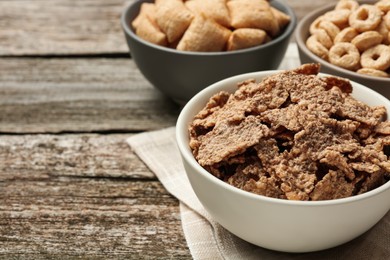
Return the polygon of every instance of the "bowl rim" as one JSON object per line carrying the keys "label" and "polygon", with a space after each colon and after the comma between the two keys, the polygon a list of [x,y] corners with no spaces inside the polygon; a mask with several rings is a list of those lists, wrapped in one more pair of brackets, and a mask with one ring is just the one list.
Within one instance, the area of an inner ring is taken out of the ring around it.
{"label": "bowl rim", "polygon": [[[266,71],[254,72],[237,75],[217,82],[207,87],[195,95],[183,108],[179,115],[176,125],[176,140],[182,159],[188,163],[200,174],[209,181],[239,196],[242,196],[251,199],[274,204],[290,206],[313,207],[317,207],[330,206],[353,203],[359,201],[368,199],[386,191],[390,189],[390,180],[384,184],[370,191],[361,194],[339,199],[315,201],[299,201],[283,199],[273,198],[245,191],[231,185],[215,177],[201,166],[198,163],[194,157],[189,146],[188,133],[188,118],[196,115],[192,108],[202,101],[203,107],[209,98],[214,94],[224,89],[225,90],[229,85],[236,84],[250,78],[266,77],[285,70],[268,70]],[[390,101],[382,95],[375,91],[357,82],[350,80],[350,81],[354,88],[359,88],[373,96],[373,98],[378,99],[385,103],[389,103],[390,107]],[[318,76],[332,76],[332,75],[324,73],[319,73]]]}
{"label": "bowl rim", "polygon": [[[303,32],[304,25],[313,21],[322,14],[326,12],[331,10],[335,7],[335,3],[331,3],[333,4],[328,4],[320,8],[314,10],[305,15],[299,22],[297,25],[295,33],[295,37],[297,44],[298,48],[302,51],[313,60],[318,63],[320,63],[336,71],[340,71],[348,77],[355,78],[361,78],[370,81],[377,81],[385,83],[390,83],[390,78],[387,78],[370,76],[345,69],[341,67],[334,65],[327,61],[319,57],[310,51],[306,46],[304,39],[301,38],[301,34],[302,35],[309,32]],[[376,3],[369,0],[364,1],[359,1],[358,0],[359,4],[370,3]]]}
{"label": "bowl rim", "polygon": [[269,0],[270,4],[275,3],[284,7],[288,12],[288,14],[291,18],[290,22],[284,30],[282,34],[278,35],[275,39],[273,39],[267,43],[256,46],[232,51],[218,51],[208,52],[186,51],[177,50],[173,48],[166,47],[151,43],[137,36],[129,24],[126,22],[129,11],[144,2],[153,2],[149,0],[135,0],[124,9],[121,15],[121,24],[122,28],[126,34],[139,43],[147,46],[151,48],[167,52],[178,55],[213,56],[232,56],[244,53],[246,53],[267,48],[269,46],[282,42],[288,38],[294,33],[297,23],[297,18],[292,8],[288,5],[282,0]]}

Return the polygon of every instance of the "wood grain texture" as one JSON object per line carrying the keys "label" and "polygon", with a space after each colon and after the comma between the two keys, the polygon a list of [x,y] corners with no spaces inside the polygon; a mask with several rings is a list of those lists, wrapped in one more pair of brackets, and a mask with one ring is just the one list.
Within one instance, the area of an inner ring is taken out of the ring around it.
{"label": "wood grain texture", "polygon": [[[163,128],[174,125],[180,108],[151,86],[140,73],[133,61],[127,57],[128,51],[119,21],[123,8],[133,0],[0,0],[0,259],[164,259],[168,258],[189,259],[190,255],[182,231],[177,200],[166,191],[151,172],[124,141],[134,133]],[[293,7],[299,20],[312,9],[336,0],[284,0]],[[123,132],[123,134],[109,134],[114,132]]]}
{"label": "wood grain texture", "polygon": [[77,54],[116,53],[120,52],[125,53],[129,51],[124,38],[120,23],[120,16],[124,7],[134,0],[84,0],[80,1],[76,0],[20,0],[16,1],[12,0],[4,1],[0,1],[0,55],[54,55]]}
{"label": "wood grain texture", "polygon": [[76,134],[72,135],[10,135],[0,136],[0,181],[25,180],[48,180],[53,177],[65,176],[70,177],[98,177],[136,179],[156,180],[155,176],[133,152],[125,140],[132,135],[126,134],[112,135],[81,134],[83,135]]}
{"label": "wood grain texture", "polygon": [[[125,6],[129,4],[134,0],[32,0],[0,0],[0,55],[12,56],[31,55],[89,55],[119,53],[127,54],[128,50],[120,24],[120,16]],[[299,20],[307,13],[313,9],[327,4],[336,2],[336,0],[285,0],[294,10]]]}
{"label": "wood grain texture", "polygon": [[0,65],[0,132],[7,133],[48,133],[69,132],[140,131],[156,129],[174,125],[180,108],[150,85],[141,74],[131,59],[81,58],[74,59],[8,58],[1,58]]}
{"label": "wood grain texture", "polygon": [[173,257],[188,257],[189,253],[182,232],[178,208],[178,202],[168,194],[159,182],[132,182],[124,180],[71,178],[67,177],[52,177],[44,181],[22,180],[10,180],[0,183],[0,256],[18,256],[25,259],[31,259],[34,255],[38,255],[42,258],[62,259],[66,257],[84,256],[114,258],[124,257],[134,259]]}
{"label": "wood grain texture", "polygon": [[124,140],[131,135],[109,135],[81,134],[79,135],[42,135],[0,136],[0,212],[0,257],[43,258],[103,257],[141,259],[141,257],[159,258],[164,257],[190,257],[181,229],[177,200],[168,193],[132,151]]}

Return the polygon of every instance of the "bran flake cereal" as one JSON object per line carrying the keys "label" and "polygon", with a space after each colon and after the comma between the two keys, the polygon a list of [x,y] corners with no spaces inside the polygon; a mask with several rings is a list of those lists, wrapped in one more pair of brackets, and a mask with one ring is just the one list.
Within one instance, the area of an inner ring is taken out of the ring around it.
{"label": "bran flake cereal", "polygon": [[321,77],[317,75],[321,66],[317,64],[306,64],[294,70],[284,71],[266,78],[258,83],[253,80],[247,80],[238,84],[238,88],[234,93],[222,92],[215,94],[189,125],[190,147],[194,156],[198,163],[216,177],[236,187],[253,193],[275,198],[293,200],[327,200],[348,197],[363,193],[382,185],[390,179],[390,124],[386,119],[387,114],[384,106],[371,107],[351,97],[352,87],[348,80],[334,76]]}

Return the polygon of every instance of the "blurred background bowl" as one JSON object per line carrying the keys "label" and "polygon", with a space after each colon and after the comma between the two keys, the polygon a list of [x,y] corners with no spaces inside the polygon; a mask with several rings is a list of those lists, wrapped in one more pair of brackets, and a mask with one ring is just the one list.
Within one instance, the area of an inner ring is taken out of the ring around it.
{"label": "blurred background bowl", "polygon": [[[386,98],[390,98],[390,78],[386,78],[374,77],[361,74],[342,68],[332,64],[317,56],[309,50],[306,46],[306,41],[310,34],[309,32],[309,28],[311,24],[316,18],[325,13],[329,11],[334,9],[335,3],[315,10],[305,16],[298,24],[296,29],[295,38],[297,43],[299,54],[300,60],[302,64],[307,63],[321,63],[321,72],[343,77],[344,77],[362,84],[380,93],[386,97]],[[372,4],[377,1],[359,1],[360,4],[367,3]]]}
{"label": "blurred background bowl", "polygon": [[[265,71],[236,76],[218,82],[203,90],[191,99],[184,107],[179,116],[176,127],[176,138],[186,172],[194,191],[202,204],[215,221],[237,236],[253,244],[269,249],[288,252],[308,252],[326,249],[340,245],[361,235],[377,223],[390,210],[390,181],[375,189],[359,195],[341,199],[318,201],[294,201],[267,197],[248,192],[232,186],[217,178],[200,166],[194,157],[189,146],[189,139],[188,126],[198,112],[204,107],[211,96],[221,91],[235,92],[237,83],[250,78],[260,82],[263,78],[276,73],[276,71]],[[390,112],[390,101],[376,92],[358,83],[352,82],[353,90],[352,95],[357,99],[371,106],[383,105]]]}
{"label": "blurred background bowl", "polygon": [[290,23],[278,37],[267,43],[259,46],[230,52],[196,52],[180,51],[173,49],[156,45],[148,42],[138,37],[131,26],[132,20],[138,15],[141,4],[145,2],[154,2],[151,0],[140,0],[133,3],[125,9],[122,15],[121,22],[130,51],[131,55],[141,72],[150,83],[166,95],[178,103],[183,104],[205,87],[219,80],[235,75],[250,72],[266,70],[277,69],[283,58],[288,46],[290,38],[296,26],[296,17],[292,9],[283,2],[275,0],[269,1],[272,6],[288,14],[291,18]]}

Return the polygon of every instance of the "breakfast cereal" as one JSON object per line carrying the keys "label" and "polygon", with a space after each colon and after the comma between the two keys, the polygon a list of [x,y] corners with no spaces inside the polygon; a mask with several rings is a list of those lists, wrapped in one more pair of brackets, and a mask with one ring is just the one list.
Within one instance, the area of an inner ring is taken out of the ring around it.
{"label": "breakfast cereal", "polygon": [[353,11],[359,8],[359,4],[354,0],[342,0],[344,1],[339,1],[336,5],[335,10],[346,9],[352,11]]}
{"label": "breakfast cereal", "polygon": [[325,60],[328,60],[329,52],[329,51],[324,45],[320,43],[316,36],[313,35],[309,37],[306,42],[307,47],[316,55]]}
{"label": "breakfast cereal", "polygon": [[206,18],[202,15],[200,15],[195,17],[189,27],[185,32],[183,36],[177,45],[176,49],[186,51],[222,51],[231,33],[231,31],[224,27],[218,24],[212,20]]}
{"label": "breakfast cereal", "polygon": [[237,0],[233,1],[227,1],[227,5],[229,9],[231,17],[231,25],[235,28],[255,28],[264,30],[268,32],[271,36],[276,36],[279,32],[279,27],[278,22],[273,14],[267,1],[251,0]]}
{"label": "breakfast cereal", "polygon": [[232,51],[257,46],[265,43],[280,35],[291,20],[289,15],[271,6],[269,2],[265,0],[237,0],[233,1],[223,0],[157,0],[153,3],[142,3],[140,7],[140,12],[136,18],[132,21],[132,26],[136,34],[142,39],[161,46],[173,48],[183,51],[197,51],[201,52],[228,51]]}
{"label": "breakfast cereal", "polygon": [[375,5],[382,11],[386,13],[386,12],[390,11],[390,1],[388,0],[380,0],[382,1],[378,1]]}
{"label": "breakfast cereal", "polygon": [[343,42],[351,42],[358,34],[359,33],[355,29],[351,27],[347,27],[342,30],[336,35],[334,39],[334,43]]}
{"label": "breakfast cereal", "polygon": [[132,25],[135,30],[136,34],[142,38],[152,43],[159,45],[167,45],[168,43],[166,36],[157,25],[156,20],[156,9],[154,4],[148,3],[144,3],[141,7],[140,13],[138,17],[132,21]]}
{"label": "breakfast cereal", "polygon": [[368,49],[377,45],[381,43],[383,39],[383,37],[379,32],[375,31],[367,31],[358,35],[353,39],[352,39],[351,43],[356,46],[356,48],[360,51],[358,52],[363,52]]}
{"label": "breakfast cereal", "polygon": [[388,69],[390,66],[390,47],[386,45],[380,44],[379,44],[363,52],[361,56],[361,63],[364,68],[370,68],[384,71]]}
{"label": "breakfast cereal", "polygon": [[354,28],[359,32],[364,32],[368,31],[373,30],[379,25],[382,19],[382,13],[380,9],[374,5],[363,4],[356,10],[351,13],[349,17],[349,25]]}
{"label": "breakfast cereal", "polygon": [[325,200],[349,197],[369,191],[387,182],[390,178],[390,161],[388,157],[390,144],[390,123],[385,121],[387,113],[385,107],[371,107],[351,97],[352,86],[348,80],[334,76],[318,77],[320,65],[316,64],[306,64],[294,70],[284,71],[266,78],[259,83],[249,79],[238,84],[238,88],[233,94],[223,91],[215,94],[189,125],[190,147],[197,162],[216,177],[238,188],[254,193],[275,198],[293,200]]}
{"label": "breakfast cereal", "polygon": [[242,49],[253,46],[259,45],[263,43],[267,40],[267,33],[263,30],[259,29],[247,28],[242,28],[240,29],[236,29],[230,36],[227,43],[227,50],[235,50]]}
{"label": "breakfast cereal", "polygon": [[231,26],[230,21],[230,16],[229,11],[226,4],[226,0],[206,0],[208,1],[200,0],[192,0],[190,1],[186,1],[185,4],[188,9],[197,15],[202,14],[207,17],[208,17],[213,20],[217,23],[223,26],[228,28]]}
{"label": "breakfast cereal", "polygon": [[183,1],[171,0],[160,0],[156,2],[156,20],[157,24],[166,35],[169,43],[177,42],[181,37],[190,25],[194,17],[194,16],[184,5]]}
{"label": "breakfast cereal", "polygon": [[[309,50],[321,58],[337,66],[362,74],[378,77],[389,77],[390,67],[387,62],[388,54],[390,50],[390,0],[380,0],[374,4],[360,4],[354,0],[340,0],[336,5],[334,10],[329,11],[315,19],[310,26],[309,30],[310,34],[306,41],[306,44]],[[351,46],[357,47],[358,53]],[[349,43],[341,45],[338,43]]]}
{"label": "breakfast cereal", "polygon": [[362,68],[358,70],[357,69],[357,73],[373,76],[380,77],[385,77],[385,78],[389,76],[386,72],[379,70],[368,68]]}
{"label": "breakfast cereal", "polygon": [[330,48],[329,53],[329,61],[334,64],[341,67],[352,70],[358,69],[359,67],[360,58],[360,54],[358,49],[354,44],[346,42],[339,42],[341,43],[337,43]]}

